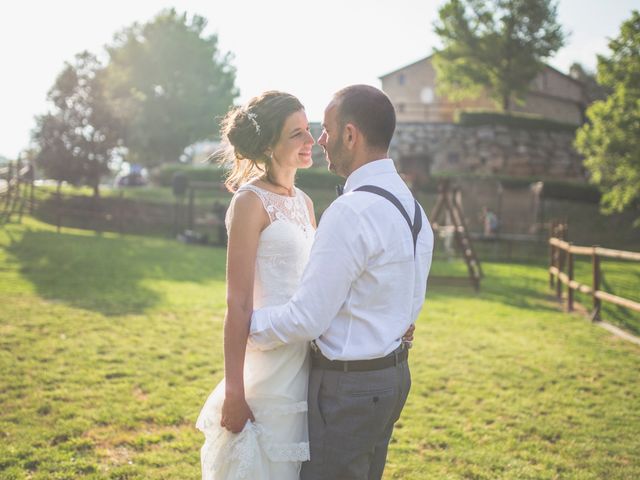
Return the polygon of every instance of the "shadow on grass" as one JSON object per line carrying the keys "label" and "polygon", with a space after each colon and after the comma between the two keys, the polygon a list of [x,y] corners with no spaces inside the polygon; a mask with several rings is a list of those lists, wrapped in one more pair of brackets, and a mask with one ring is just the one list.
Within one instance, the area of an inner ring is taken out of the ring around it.
{"label": "shadow on grass", "polygon": [[[640,313],[618,305],[603,301],[602,306],[601,316],[604,320],[617,325],[635,335],[640,335]],[[640,284],[640,272],[628,271],[625,277],[621,279],[620,275],[615,276],[611,282],[606,272],[602,272],[601,281],[601,289],[605,291],[621,297],[637,301],[637,289]]]}
{"label": "shadow on grass", "polygon": [[145,237],[92,236],[34,230],[26,230],[20,239],[16,239],[7,247],[7,252],[20,266],[21,276],[33,284],[38,294],[44,298],[63,302],[76,307],[111,315],[140,313],[162,301],[162,295],[148,285],[154,281],[205,282],[215,280],[224,281],[224,250],[184,245]]}
{"label": "shadow on grass", "polygon": [[[556,307],[549,303],[548,278],[545,271],[546,267],[540,263],[519,264],[511,263],[491,263],[487,262],[482,264],[485,276],[481,282],[481,288],[479,292],[475,292],[471,286],[465,287],[451,287],[439,286],[436,281],[430,289],[436,295],[446,297],[460,297],[469,298],[473,297],[519,308],[533,310],[555,311]],[[462,280],[466,278],[457,265],[456,276]],[[439,267],[439,273],[447,270]]]}

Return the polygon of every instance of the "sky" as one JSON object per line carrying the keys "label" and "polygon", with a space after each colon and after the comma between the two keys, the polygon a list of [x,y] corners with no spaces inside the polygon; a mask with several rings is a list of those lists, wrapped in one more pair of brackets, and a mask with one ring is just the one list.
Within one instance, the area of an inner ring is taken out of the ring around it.
{"label": "sky", "polygon": [[[307,2],[303,0],[173,0],[113,0],[106,2],[83,0],[8,0],[3,6],[0,21],[0,154],[13,159],[28,145],[30,132],[35,124],[34,117],[47,111],[46,95],[65,63],[72,60],[76,53],[85,50],[104,56],[104,45],[111,43],[114,33],[135,22],[143,23],[150,20],[163,9],[173,7],[178,11],[201,15],[208,19],[207,33],[217,33],[221,52],[233,52],[241,104],[264,90],[275,89],[290,92],[302,100],[311,121],[321,121],[325,106],[334,92],[349,84],[362,83],[380,87],[380,76],[429,55],[438,43],[432,27],[443,0],[326,0],[319,2]],[[559,0],[559,21],[570,35],[566,44],[548,63],[566,73],[572,62],[577,61],[590,69],[596,69],[596,54],[606,54],[608,38],[617,36],[621,22],[629,18],[633,9],[640,9],[640,0]],[[212,119],[212,131],[218,130]]]}

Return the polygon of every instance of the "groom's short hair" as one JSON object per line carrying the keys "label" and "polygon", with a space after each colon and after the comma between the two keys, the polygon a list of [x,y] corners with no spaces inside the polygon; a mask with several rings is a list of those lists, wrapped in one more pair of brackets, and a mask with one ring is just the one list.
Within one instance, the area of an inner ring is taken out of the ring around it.
{"label": "groom's short hair", "polygon": [[343,88],[334,95],[338,107],[337,114],[341,129],[348,123],[353,123],[363,134],[370,146],[388,150],[396,125],[396,117],[394,108],[390,100],[385,93],[374,87],[366,85],[354,85]]}

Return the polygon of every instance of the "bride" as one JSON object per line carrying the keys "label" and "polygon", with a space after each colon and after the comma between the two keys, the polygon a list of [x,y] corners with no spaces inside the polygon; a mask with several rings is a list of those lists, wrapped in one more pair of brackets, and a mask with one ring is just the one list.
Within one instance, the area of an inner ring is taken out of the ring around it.
{"label": "bride", "polygon": [[303,106],[294,96],[281,92],[269,91],[230,111],[222,122],[221,134],[229,145],[228,156],[233,167],[225,185],[234,193],[227,215],[228,244],[227,261],[227,309],[224,326],[225,377],[208,398],[195,425],[206,435],[201,454],[203,480],[261,479],[298,480],[301,462],[309,460],[307,421],[308,343],[286,345],[270,351],[252,351],[246,347],[251,315],[254,309],[286,303],[295,291],[308,258],[316,226],[312,203],[308,196],[293,184],[297,168],[308,168],[312,163],[311,151],[314,142]]}

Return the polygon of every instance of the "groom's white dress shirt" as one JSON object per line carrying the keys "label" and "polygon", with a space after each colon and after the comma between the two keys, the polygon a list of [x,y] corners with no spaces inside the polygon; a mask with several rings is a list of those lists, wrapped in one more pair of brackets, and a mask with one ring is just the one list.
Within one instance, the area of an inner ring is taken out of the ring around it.
{"label": "groom's white dress shirt", "polygon": [[417,317],[424,302],[428,274],[431,264],[433,245],[433,234],[426,216],[422,210],[422,228],[418,237],[415,255],[412,234],[406,221],[396,207],[388,200],[376,194],[352,191],[363,185],[374,185],[384,188],[398,198],[413,221],[415,208],[414,197],[398,174],[391,158],[369,162],[355,171],[347,178],[343,195],[334,201],[323,214],[300,286],[288,304],[256,310],[252,317],[249,345],[260,350],[274,349],[282,344],[315,340],[323,355],[332,360],[359,360],[377,358],[387,355],[399,346],[403,335]]}

